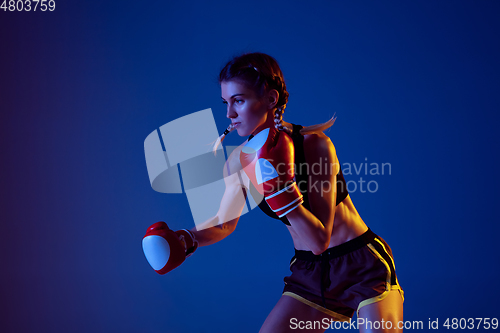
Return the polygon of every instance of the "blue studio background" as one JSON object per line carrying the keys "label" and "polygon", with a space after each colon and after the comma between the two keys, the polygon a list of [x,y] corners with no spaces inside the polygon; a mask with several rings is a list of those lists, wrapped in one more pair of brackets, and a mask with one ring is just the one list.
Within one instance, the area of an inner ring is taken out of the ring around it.
{"label": "blue studio background", "polygon": [[[499,70],[500,48],[498,43],[500,6],[499,1],[346,1],[218,2],[126,1],[75,2],[56,0],[55,12],[0,12],[0,137],[1,153],[0,332],[256,332],[281,295],[294,247],[284,225],[255,210],[242,217],[234,234],[217,244],[201,248],[179,268],[162,277],[153,271],[142,254],[141,241],[148,225],[163,219],[174,229],[194,227],[185,194],[162,194],[151,190],[142,146],[147,135],[163,124],[199,110],[212,108],[220,133],[228,124],[215,77],[227,60],[240,52],[257,51],[272,54],[282,66],[290,96],[284,119],[304,126],[324,122],[336,112],[337,122],[328,132],[342,164],[391,163],[390,175],[345,175],[347,181],[377,181],[377,192],[352,191],[351,197],[363,220],[393,247],[399,281],[405,291],[405,319],[428,323],[429,319],[466,318],[500,317],[498,271],[498,177]],[[234,133],[227,138],[226,145],[239,144],[243,140]]]}

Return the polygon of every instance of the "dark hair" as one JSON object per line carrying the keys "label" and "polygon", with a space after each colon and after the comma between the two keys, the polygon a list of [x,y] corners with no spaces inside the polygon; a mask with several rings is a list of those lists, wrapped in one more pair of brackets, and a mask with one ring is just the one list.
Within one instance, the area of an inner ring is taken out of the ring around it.
{"label": "dark hair", "polygon": [[260,98],[267,91],[275,89],[279,92],[279,97],[276,107],[282,107],[287,105],[289,93],[287,91],[283,74],[277,62],[273,57],[263,53],[256,52],[243,54],[235,57],[227,63],[221,71],[218,78],[219,84],[225,81],[238,80],[254,91]]}

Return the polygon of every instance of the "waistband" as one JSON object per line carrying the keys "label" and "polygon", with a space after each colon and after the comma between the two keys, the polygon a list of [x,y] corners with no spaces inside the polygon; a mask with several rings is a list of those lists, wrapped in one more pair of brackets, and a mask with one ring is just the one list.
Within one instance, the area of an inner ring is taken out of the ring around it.
{"label": "waistband", "polygon": [[298,259],[308,261],[318,261],[327,260],[335,258],[340,257],[363,247],[373,241],[376,236],[369,228],[366,232],[359,236],[342,244],[333,247],[328,249],[321,254],[315,255],[312,251],[308,251],[300,250],[295,249],[295,257]]}

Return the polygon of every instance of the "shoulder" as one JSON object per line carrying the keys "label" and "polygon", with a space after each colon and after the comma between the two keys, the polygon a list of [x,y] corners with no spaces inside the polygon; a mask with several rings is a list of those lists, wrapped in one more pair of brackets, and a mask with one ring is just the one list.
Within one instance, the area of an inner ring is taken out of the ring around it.
{"label": "shoulder", "polygon": [[336,154],[335,148],[331,140],[327,135],[322,132],[317,133],[309,134],[304,135],[304,150],[308,152],[310,156],[311,155],[321,157],[321,156],[325,157],[333,155],[337,155]]}
{"label": "shoulder", "polygon": [[327,169],[331,171],[325,173],[322,177],[330,177],[338,173],[340,166],[339,166],[335,148],[329,137],[322,132],[312,134],[304,135],[304,150],[306,162],[310,165],[318,165],[329,166]]}

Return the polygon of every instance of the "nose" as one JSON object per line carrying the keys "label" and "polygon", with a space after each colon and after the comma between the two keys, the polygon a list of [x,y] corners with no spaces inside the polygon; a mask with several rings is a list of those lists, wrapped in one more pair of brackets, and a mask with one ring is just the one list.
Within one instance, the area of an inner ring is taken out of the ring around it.
{"label": "nose", "polygon": [[230,118],[235,118],[237,117],[237,113],[234,110],[231,105],[228,105],[227,108],[227,118],[232,119]]}

